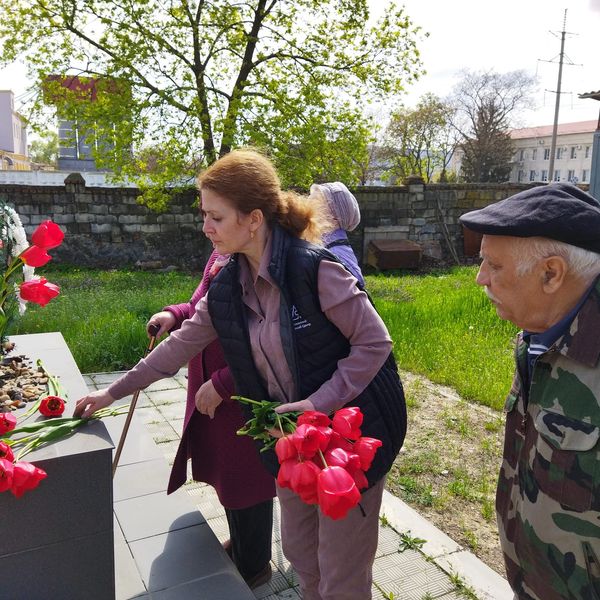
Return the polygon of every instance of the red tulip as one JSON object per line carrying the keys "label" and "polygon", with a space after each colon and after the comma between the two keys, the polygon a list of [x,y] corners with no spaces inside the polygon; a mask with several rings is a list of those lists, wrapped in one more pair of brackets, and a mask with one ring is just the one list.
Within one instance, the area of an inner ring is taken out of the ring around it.
{"label": "red tulip", "polygon": [[353,478],[358,489],[360,490],[368,487],[368,481],[365,472],[359,468],[355,469],[349,469],[348,471]]}
{"label": "red tulip", "polygon": [[0,492],[5,491],[12,488],[13,480],[14,466],[12,461],[10,461],[5,458],[0,458]]}
{"label": "red tulip", "polygon": [[371,466],[373,459],[378,448],[382,446],[382,442],[378,439],[366,437],[361,437],[355,441],[353,447],[354,451],[360,458],[360,466],[363,471],[368,471]]}
{"label": "red tulip", "polygon": [[298,463],[297,459],[289,459],[282,462],[279,469],[277,477],[277,483],[280,487],[287,488],[291,487],[290,483],[294,467]]}
{"label": "red tulip", "polygon": [[29,266],[36,267],[40,267],[44,265],[50,261],[51,257],[46,251],[46,250],[37,246],[33,245],[28,247],[20,256],[24,263]]}
{"label": "red tulip", "polygon": [[275,452],[278,458],[279,463],[282,464],[285,460],[292,459],[297,459],[298,455],[298,451],[296,447],[291,439],[291,436],[285,436],[280,438],[279,438],[275,445]]}
{"label": "red tulip", "polygon": [[331,422],[330,418],[325,414],[321,412],[315,411],[306,411],[299,415],[297,421],[297,425],[308,424],[319,427],[328,427]]}
{"label": "red tulip", "polygon": [[294,433],[290,436],[293,443],[296,447],[299,453],[306,458],[311,458],[319,449],[324,450],[327,446],[328,442],[328,438],[326,434],[318,428],[312,425],[303,424],[297,427]]}
{"label": "red tulip", "polygon": [[346,469],[350,471],[354,469],[360,468],[360,459],[358,455],[347,451],[341,448],[333,448],[325,452],[325,459],[328,466],[338,466]]}
{"label": "red tulip", "polygon": [[41,400],[39,408],[40,413],[44,416],[49,417],[56,417],[62,415],[64,411],[65,407],[65,403],[63,399],[57,396],[48,396]]}
{"label": "red tulip", "polygon": [[46,472],[30,463],[23,461],[14,464],[13,477],[11,491],[17,498],[22,496],[25,492],[36,488],[41,480],[47,476]]}
{"label": "red tulip", "polygon": [[322,470],[318,478],[318,502],[322,512],[331,518],[337,520],[345,517],[349,511],[359,503],[361,496],[352,476],[343,468],[338,466],[331,466]]}
{"label": "red tulip", "polygon": [[341,448],[349,452],[353,452],[353,447],[352,442],[341,436],[337,431],[331,430],[331,435],[327,449],[328,450],[335,448]]}
{"label": "red tulip", "polygon": [[11,462],[11,463],[14,462],[14,456],[13,452],[11,448],[7,443],[0,441],[0,458],[3,458]]}
{"label": "red tulip", "polygon": [[32,234],[31,239],[34,245],[45,250],[59,246],[63,242],[64,234],[58,225],[49,220],[46,220],[40,224]]}
{"label": "red tulip", "polygon": [[333,429],[346,438],[354,440],[358,439],[361,435],[360,426],[363,420],[363,416],[362,413],[358,407],[348,407],[339,410],[333,415],[332,425]]}
{"label": "red tulip", "polygon": [[293,467],[290,485],[291,489],[307,504],[317,504],[318,500],[317,485],[318,477],[321,470],[316,464],[311,461],[299,462]]}
{"label": "red tulip", "polygon": [[44,306],[60,293],[60,288],[54,284],[48,282],[45,278],[41,277],[42,278],[34,278],[31,280],[20,284],[20,295],[23,300],[35,303]]}
{"label": "red tulip", "polygon": [[14,429],[17,423],[17,419],[14,414],[10,413],[0,413],[0,436]]}

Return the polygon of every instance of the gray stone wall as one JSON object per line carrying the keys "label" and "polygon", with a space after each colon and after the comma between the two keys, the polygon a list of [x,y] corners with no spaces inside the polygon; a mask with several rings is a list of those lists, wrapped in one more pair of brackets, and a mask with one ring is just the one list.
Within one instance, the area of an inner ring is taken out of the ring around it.
{"label": "gray stone wall", "polygon": [[[165,267],[171,265],[194,270],[201,269],[212,248],[201,232],[201,221],[196,204],[197,192],[193,189],[177,195],[165,213],[157,214],[138,203],[139,190],[131,188],[87,187],[79,174],[71,174],[62,186],[0,185],[0,198],[16,208],[29,235],[42,220],[51,219],[62,227],[66,234],[65,242],[53,252],[55,260],[78,265],[108,268],[146,264]],[[530,187],[535,184],[442,184],[424,185],[421,180],[412,178],[406,185],[393,187],[361,187],[354,190],[361,208],[362,220],[359,228],[350,234],[351,242],[360,260],[365,258],[369,241],[373,239],[409,239],[421,244],[426,255],[445,260],[452,259],[451,245],[458,257],[463,258],[463,232],[458,220],[460,215],[470,210],[482,207]]]}

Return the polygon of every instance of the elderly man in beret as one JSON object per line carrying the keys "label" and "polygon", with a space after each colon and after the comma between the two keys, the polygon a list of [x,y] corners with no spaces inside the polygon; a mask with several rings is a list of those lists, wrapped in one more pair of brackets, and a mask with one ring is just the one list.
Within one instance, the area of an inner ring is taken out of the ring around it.
{"label": "elderly man in beret", "polygon": [[477,278],[502,319],[508,319],[523,330],[517,337],[515,377],[504,408],[507,414],[503,460],[499,477],[496,502],[499,530],[509,582],[518,600],[600,599],[600,277],[600,202],[570,184],[551,184],[530,189],[480,210],[467,213],[460,219],[467,228],[483,234],[481,249],[482,261]]}

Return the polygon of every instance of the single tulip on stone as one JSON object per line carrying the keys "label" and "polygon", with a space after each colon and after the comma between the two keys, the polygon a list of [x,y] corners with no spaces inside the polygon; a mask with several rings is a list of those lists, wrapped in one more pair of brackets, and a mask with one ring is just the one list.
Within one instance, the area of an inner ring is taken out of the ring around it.
{"label": "single tulip on stone", "polygon": [[57,417],[63,414],[65,409],[65,403],[63,399],[57,396],[47,396],[46,398],[42,399],[39,407],[39,411],[43,416],[50,417]]}

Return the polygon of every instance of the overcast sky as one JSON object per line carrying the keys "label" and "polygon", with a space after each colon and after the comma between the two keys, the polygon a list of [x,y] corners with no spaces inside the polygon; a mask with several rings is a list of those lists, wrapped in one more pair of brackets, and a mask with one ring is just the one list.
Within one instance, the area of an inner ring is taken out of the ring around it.
{"label": "overcast sky", "polygon": [[[427,74],[420,82],[409,89],[405,104],[413,105],[422,94],[430,91],[442,96],[447,95],[458,80],[457,74],[461,69],[478,70],[494,69],[500,73],[522,69],[538,77],[539,84],[536,99],[537,109],[522,115],[522,127],[553,124],[557,88],[561,35],[565,8],[568,8],[566,19],[565,51],[559,117],[561,123],[598,119],[600,101],[579,99],[578,94],[600,89],[600,0],[505,0],[493,3],[480,0],[406,0],[402,3],[412,21],[430,35],[419,44]],[[369,0],[373,14],[380,13],[388,2],[384,0]],[[583,66],[567,66],[569,62]]]}
{"label": "overcast sky", "polygon": [[[539,78],[539,90],[536,96],[537,108],[522,115],[522,126],[548,125],[553,123],[556,95],[560,46],[560,33],[563,28],[564,9],[568,7],[566,24],[565,53],[559,119],[560,123],[597,119],[600,109],[600,101],[578,99],[578,94],[600,89],[600,0],[505,0],[493,3],[482,0],[406,0],[402,3],[413,21],[430,34],[419,45],[427,73],[420,82],[409,89],[405,100],[407,105],[414,105],[422,94],[430,91],[444,97],[457,82],[460,69],[480,70],[493,69],[501,73],[522,68]],[[17,96],[23,94],[27,86],[23,66],[16,65],[6,69],[0,69],[0,89],[12,89]],[[369,0],[373,16],[380,15],[388,0]],[[569,66],[569,62],[582,66]]]}

